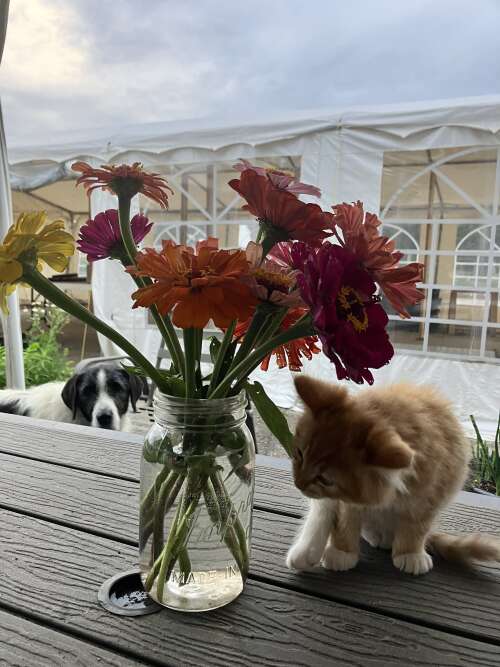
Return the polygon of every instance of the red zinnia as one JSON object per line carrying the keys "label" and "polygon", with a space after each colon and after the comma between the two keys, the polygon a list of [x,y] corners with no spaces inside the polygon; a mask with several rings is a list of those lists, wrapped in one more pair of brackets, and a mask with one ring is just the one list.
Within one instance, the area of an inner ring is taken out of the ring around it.
{"label": "red zinnia", "polygon": [[303,194],[320,197],[322,192],[317,187],[301,182],[294,176],[282,171],[270,168],[257,167],[245,159],[241,159],[241,161],[233,166],[235,170],[242,172],[246,170],[251,170],[260,175],[268,178],[274,187],[280,190],[284,190],[295,195]]}
{"label": "red zinnia", "polygon": [[318,250],[310,249],[300,243],[292,245],[291,254],[299,271],[297,279],[304,301],[309,305],[314,327],[320,337],[324,352],[335,365],[338,379],[350,379],[361,384],[365,381],[372,385],[373,378],[370,368],[379,368],[389,362],[393,355],[393,349],[385,329],[389,319],[383,308],[377,303],[376,286],[368,272],[360,267],[358,259],[343,247],[326,242]]}
{"label": "red zinnia", "polygon": [[100,169],[93,167],[81,160],[72,165],[72,170],[83,173],[77,180],[77,185],[82,184],[89,195],[94,189],[101,188],[112,192],[119,197],[131,198],[140,192],[155,201],[163,208],[168,208],[168,191],[173,194],[173,190],[169,186],[166,180],[158,174],[145,172],[141,163],[137,162],[130,165],[102,165]]}
{"label": "red zinnia", "polygon": [[[96,215],[94,219],[88,220],[86,224],[81,227],[77,246],[79,250],[87,255],[87,261],[92,262],[107,258],[117,258],[122,259],[125,255],[119,223],[117,209],[110,209]],[[133,238],[136,244],[140,243],[145,237],[153,226],[144,215],[136,214],[131,221],[131,230]]]}
{"label": "red zinnia", "polygon": [[[279,346],[264,358],[261,364],[261,369],[267,372],[272,355],[276,355],[277,366],[281,369],[288,365],[291,371],[300,372],[302,367],[302,356],[311,361],[313,354],[318,354],[321,350],[316,344],[318,340],[317,336],[307,336]],[[304,308],[294,308],[288,312],[281,324],[279,331],[285,331],[295,324],[308,310]],[[238,325],[235,330],[235,337],[240,338],[244,336],[250,324],[250,319]]]}
{"label": "red zinnia", "polygon": [[334,216],[322,210],[318,205],[310,203],[306,204],[302,202],[294,195],[286,191],[275,188],[268,178],[260,175],[251,169],[247,169],[241,173],[240,178],[231,180],[228,184],[241,195],[248,203],[242,208],[248,211],[257,218],[266,236],[275,243],[291,239],[301,240],[316,246],[332,234]]}
{"label": "red zinnia", "polygon": [[362,203],[358,201],[356,204],[341,204],[334,207],[335,219],[335,225],[342,230],[343,239],[340,239],[344,247],[356,257],[379,285],[388,300],[401,317],[410,318],[406,306],[415,304],[424,298],[424,294],[416,288],[416,283],[423,280],[424,265],[416,262],[397,267],[404,254],[395,250],[395,244],[386,237],[380,235],[379,228],[381,222],[376,215],[364,212]]}

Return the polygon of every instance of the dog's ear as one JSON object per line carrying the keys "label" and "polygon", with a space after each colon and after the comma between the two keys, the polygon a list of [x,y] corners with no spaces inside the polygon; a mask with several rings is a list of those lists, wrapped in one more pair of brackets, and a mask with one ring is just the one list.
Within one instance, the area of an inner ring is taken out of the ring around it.
{"label": "dog's ear", "polygon": [[124,372],[126,376],[129,384],[129,394],[132,407],[133,411],[137,413],[136,406],[136,402],[141,396],[144,390],[144,382],[142,378],[132,373],[128,373],[125,369]]}
{"label": "dog's ear", "polygon": [[62,390],[61,396],[65,404],[73,413],[73,420],[75,420],[77,411],[78,403],[78,386],[79,376],[75,375],[69,379],[65,385]]}

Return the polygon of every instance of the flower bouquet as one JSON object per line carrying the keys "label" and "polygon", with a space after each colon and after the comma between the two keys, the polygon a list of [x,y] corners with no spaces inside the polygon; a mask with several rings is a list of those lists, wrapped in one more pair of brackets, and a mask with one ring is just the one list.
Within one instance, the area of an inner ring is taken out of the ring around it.
{"label": "flower bouquet", "polygon": [[[136,284],[132,308],[149,308],[172,359],[170,369],[158,369],[129,341],[59,289],[40,272],[44,263],[59,273],[65,269],[76,245],[60,220],[48,222],[43,212],[22,214],[0,245],[0,306],[6,311],[6,298],[20,282],[28,284],[54,304],[93,327],[118,345],[130,358],[129,372],[142,374],[156,384],[155,423],[146,438],[141,467],[140,562],[145,587],[160,604],[183,610],[210,610],[232,601],[242,590],[248,572],[253,496],[254,445],[244,420],[248,396],[288,455],[292,456],[292,437],[285,418],[258,382],[248,379],[259,365],[266,370],[273,355],[279,367],[300,372],[303,361],[322,351],[335,366],[337,378],[373,383],[372,370],[387,364],[394,354],[386,329],[388,318],[380,301],[382,292],[401,317],[409,317],[405,307],[423,298],[415,285],[422,277],[422,264],[414,263],[398,266],[402,256],[380,232],[380,219],[364,211],[361,203],[336,205],[330,213],[299,199],[298,194],[319,195],[318,189],[280,171],[262,169],[244,161],[234,166],[241,175],[228,183],[246,202],[244,208],[258,220],[258,238],[244,249],[220,249],[216,238],[209,238],[192,248],[165,240],[160,248],[137,249],[153,225],[141,214],[130,219],[131,199],[140,192],[167,208],[170,189],[163,177],[145,172],[140,164],[93,168],[82,161],[72,165],[89,194],[95,187],[109,190],[118,197],[118,209],[101,212],[81,228],[78,246],[91,262],[108,259],[121,262]],[[210,322],[222,333],[210,341],[211,367],[204,370],[201,361],[203,330]]]}

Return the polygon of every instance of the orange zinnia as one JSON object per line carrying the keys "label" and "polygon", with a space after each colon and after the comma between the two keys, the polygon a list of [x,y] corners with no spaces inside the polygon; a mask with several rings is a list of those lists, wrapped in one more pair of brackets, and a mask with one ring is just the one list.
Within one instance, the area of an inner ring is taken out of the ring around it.
{"label": "orange zinnia", "polygon": [[83,184],[88,194],[99,188],[110,191],[117,195],[130,198],[140,193],[155,201],[163,208],[168,208],[168,191],[173,192],[164,178],[157,174],[144,171],[142,164],[138,162],[128,165],[102,165],[99,170],[82,161],[77,161],[72,166],[73,170],[82,174],[77,180],[77,185]]}
{"label": "orange zinnia", "polygon": [[247,284],[241,279],[249,274],[249,265],[244,250],[218,250],[218,239],[209,239],[197,244],[196,252],[191,248],[164,240],[161,252],[148,248],[136,256],[137,268],[129,266],[128,271],[134,275],[150,277],[154,280],[153,284],[139,289],[132,296],[135,301],[134,307],[156,305],[161,314],[165,314],[173,310],[173,323],[180,328],[204,328],[211,318],[217,327],[227,328],[233,320],[245,320],[252,314],[256,301]]}

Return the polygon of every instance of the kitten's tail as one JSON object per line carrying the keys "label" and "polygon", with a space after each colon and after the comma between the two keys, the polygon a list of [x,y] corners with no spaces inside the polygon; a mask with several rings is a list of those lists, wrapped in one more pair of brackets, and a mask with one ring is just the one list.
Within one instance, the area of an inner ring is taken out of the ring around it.
{"label": "kitten's tail", "polygon": [[500,562],[500,539],[489,535],[476,533],[465,535],[454,535],[443,533],[432,533],[427,540],[427,546],[440,555],[446,560],[458,562],[483,561],[487,561]]}

